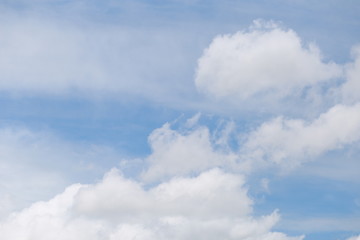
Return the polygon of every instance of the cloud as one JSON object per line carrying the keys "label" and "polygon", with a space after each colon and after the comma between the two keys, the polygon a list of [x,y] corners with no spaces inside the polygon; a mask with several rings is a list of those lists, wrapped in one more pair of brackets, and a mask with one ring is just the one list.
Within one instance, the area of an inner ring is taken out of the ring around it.
{"label": "cloud", "polygon": [[185,178],[181,177],[172,179],[167,182],[164,182],[149,190],[145,191],[140,184],[131,180],[125,179],[115,171],[110,172],[100,184],[83,189],[78,194],[75,208],[81,213],[93,216],[110,216],[114,218],[125,219],[141,218],[142,219],[165,216],[180,216],[185,215],[196,219],[209,218],[216,218],[239,217],[248,215],[251,211],[252,201],[247,197],[246,190],[242,188],[244,181],[243,176],[227,174],[217,169],[209,170],[194,178]]}
{"label": "cloud", "polygon": [[96,240],[105,239],[169,239],[181,240],[198,238],[203,239],[215,239],[276,240],[302,239],[302,237],[288,237],[284,234],[269,231],[280,218],[276,212],[270,215],[259,218],[250,217],[252,202],[247,195],[243,177],[226,173],[218,169],[213,169],[191,178],[174,178],[156,186],[145,189],[140,182],[125,178],[116,170],[110,171],[100,183],[93,185],[73,185],[69,187],[61,194],[47,202],[39,202],[20,212],[12,214],[6,221],[0,224],[0,232],[2,237],[9,239],[46,239],[50,237],[55,240],[72,239],[92,239]]}
{"label": "cloud", "polygon": [[311,44],[305,45],[297,34],[292,29],[284,29],[274,22],[266,22],[257,20],[247,31],[241,31],[234,34],[222,35],[216,37],[205,51],[198,61],[195,82],[198,90],[219,99],[224,98],[234,98],[237,100],[244,100],[254,98],[265,98],[276,99],[300,93],[305,87],[311,87],[341,76],[341,67],[331,62],[327,63],[323,61],[320,51],[315,44]]}
{"label": "cloud", "polygon": [[[120,170],[114,169],[108,172],[101,181],[95,184],[75,184],[70,186],[62,193],[48,201],[37,202],[22,211],[14,212],[0,222],[0,235],[8,239],[47,239],[52,236],[55,240],[72,239],[91,239],[95,240],[110,239],[175,239],[184,240],[198,238],[214,239],[275,240],[298,240],[304,237],[290,237],[280,232],[273,232],[272,229],[279,220],[279,215],[276,210],[272,214],[258,217],[253,216],[253,200],[249,195],[247,177],[243,175],[236,164],[242,159],[242,155],[229,147],[226,139],[234,127],[232,122],[213,133],[207,128],[198,124],[200,115],[195,115],[179,130],[173,130],[168,123],[153,132],[148,139],[153,151],[144,161],[148,165],[142,175],[127,177]],[[358,139],[357,126],[360,109],[359,105],[349,106],[338,105],[309,123],[302,120],[276,120],[266,123],[250,134],[245,145],[252,152],[257,152],[260,147],[270,156],[274,155],[272,145],[268,147],[266,139],[275,134],[274,142],[275,146],[288,152],[289,156],[301,155],[304,149],[311,149],[316,154],[350,143]],[[27,142],[21,147],[30,158],[38,155],[30,154],[36,146],[55,155],[65,151],[61,144],[54,144],[50,137],[41,137],[29,131],[18,132],[11,132],[4,138],[11,146],[13,142]],[[292,145],[286,145],[283,141],[291,142],[286,138],[293,135],[299,142],[299,150],[293,151]],[[319,144],[315,138],[313,142],[306,138],[311,133],[328,141]],[[263,178],[262,187],[268,191],[269,180]],[[58,159],[62,159],[69,155],[65,152]],[[342,129],[336,124],[345,123]],[[288,159],[283,159],[279,164],[283,164]],[[275,131],[266,131],[269,127]],[[41,141],[53,143],[47,145]],[[54,145],[59,147],[53,150]]]}
{"label": "cloud", "polygon": [[[152,153],[146,160],[150,167],[142,175],[144,180],[152,181],[171,176],[188,174],[192,172],[195,173],[205,170],[212,167],[220,166],[224,166],[231,163],[234,156],[229,152],[224,150],[222,146],[218,151],[214,147],[214,142],[208,127],[196,125],[194,129],[189,129],[182,131],[178,131],[171,129],[169,124],[165,124],[160,128],[153,131],[149,137],[149,143],[152,149]],[[221,141],[221,137],[215,139]]]}
{"label": "cloud", "polygon": [[[193,88],[192,79],[179,82],[178,78],[185,79],[186,71],[191,71],[192,67],[189,63],[188,58],[193,53],[182,50],[188,45],[187,40],[180,31],[154,28],[131,27],[113,23],[102,24],[85,16],[83,21],[79,21],[78,14],[84,15],[89,9],[76,10],[76,14],[72,12],[72,5],[68,6],[63,7],[68,8],[68,12],[60,13],[71,19],[67,21],[56,17],[58,13],[54,13],[46,8],[41,13],[37,11],[27,11],[21,16],[12,10],[6,9],[0,9],[3,16],[0,20],[0,91],[18,96],[47,96],[51,95],[92,97],[94,96],[111,97],[116,99],[139,95],[143,98],[164,102],[175,101],[177,96],[183,94],[190,94],[187,90]],[[78,6],[73,8],[82,8]],[[78,16],[73,19],[74,15]]]}
{"label": "cloud", "polygon": [[[352,105],[336,105],[312,120],[286,118],[282,116],[266,121],[252,131],[240,133],[236,132],[235,122],[231,122],[213,132],[207,127],[191,121],[191,127],[176,130],[172,129],[170,124],[165,124],[160,128],[153,131],[149,137],[149,143],[153,152],[144,160],[149,166],[141,173],[141,178],[148,183],[171,177],[197,173],[215,167],[220,167],[232,172],[238,172],[250,174],[254,171],[276,167],[285,172],[292,170],[306,162],[315,161],[321,162],[319,166],[312,166],[312,169],[307,169],[308,173],[315,173],[320,176],[331,175],[336,178],[349,179],[357,176],[347,169],[336,167],[336,175],[333,168],[339,165],[336,159],[325,161],[331,165],[323,166],[322,156],[334,150],[340,150],[360,140],[360,103]],[[349,159],[346,161],[352,166],[357,165],[357,161]],[[237,136],[229,142],[229,135]]]}
{"label": "cloud", "polygon": [[25,19],[20,19],[15,17],[7,22],[1,21],[1,29],[2,27],[0,63],[1,74],[0,89],[4,91],[17,91],[59,93],[82,86],[90,89],[93,87],[101,87],[99,80],[106,82],[108,77],[104,71],[104,65],[99,63],[96,59],[97,55],[96,51],[88,51],[87,48],[92,43],[86,41],[86,34],[73,28],[67,28],[59,24],[53,24],[49,21],[45,22],[41,22],[33,18]]}
{"label": "cloud", "polygon": [[[228,171],[249,174],[257,171],[275,167],[282,171],[287,172],[296,168],[306,162],[317,161],[319,165],[312,165],[311,169],[306,169],[307,173],[323,176],[330,176],[334,178],[347,179],[352,181],[356,179],[356,172],[340,166],[336,158],[325,161],[322,157],[330,152],[336,150],[340,151],[346,147],[350,146],[360,140],[360,103],[352,105],[336,105],[312,120],[286,118],[282,116],[266,121],[252,131],[240,133],[236,131],[235,123],[231,121],[213,131],[197,122],[199,117],[198,115],[190,119],[191,125],[187,122],[184,128],[174,129],[168,123],[153,131],[148,139],[152,152],[144,161],[148,167],[143,170],[140,178],[146,182],[154,182],[176,176],[196,174],[211,168],[220,167]],[[358,166],[356,159],[349,158],[345,161],[352,166]]]}
{"label": "cloud", "polygon": [[328,151],[339,149],[347,145],[354,143],[360,139],[360,103],[351,106],[341,105],[336,105],[312,121],[306,121],[298,119],[287,119],[283,117],[278,117],[268,122],[263,123],[259,128],[249,134],[242,150],[245,157],[250,159],[246,160],[255,162],[264,160],[268,162],[276,164],[286,169],[290,169],[297,166],[303,162],[310,161],[322,154]]}

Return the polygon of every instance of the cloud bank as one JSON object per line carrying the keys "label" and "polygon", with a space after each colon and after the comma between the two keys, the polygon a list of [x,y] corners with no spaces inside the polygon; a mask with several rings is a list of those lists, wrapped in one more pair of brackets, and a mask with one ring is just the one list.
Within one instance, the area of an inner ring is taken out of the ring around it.
{"label": "cloud bank", "polygon": [[92,240],[109,239],[145,239],[149,240],[156,239],[215,239],[274,240],[299,240],[303,237],[288,237],[283,233],[269,231],[279,219],[279,215],[275,212],[270,215],[259,218],[251,218],[252,203],[244,186],[244,180],[242,176],[225,173],[217,168],[191,178],[175,178],[151,188],[146,189],[138,182],[125,178],[116,170],[110,171],[100,183],[93,185],[82,185],[78,184],[70,186],[61,194],[47,202],[39,202],[21,212],[12,214],[6,221],[0,224],[0,232],[2,237],[9,239],[47,239],[51,238],[57,240],[70,239],[88,239]]}
{"label": "cloud bank", "polygon": [[[175,239],[184,240],[197,238],[202,239],[287,240],[301,240],[304,236],[290,237],[283,233],[272,230],[281,217],[276,210],[271,214],[258,217],[253,216],[253,201],[248,192],[247,178],[256,168],[243,169],[247,159],[258,166],[262,163],[265,168],[272,162],[285,167],[297,161],[301,165],[306,154],[315,155],[352,143],[359,139],[359,104],[351,107],[339,105],[334,107],[311,122],[278,118],[262,125],[249,134],[245,141],[239,141],[240,151],[229,148],[225,141],[230,131],[235,131],[232,125],[226,125],[220,134],[215,134],[207,128],[196,123],[198,117],[194,117],[180,130],[173,130],[169,123],[154,131],[148,138],[153,152],[143,161],[148,165],[140,176],[125,177],[121,170],[113,169],[106,174],[102,180],[95,184],[75,184],[70,186],[62,193],[48,201],[37,202],[22,211],[14,212],[0,223],[0,234],[6,238],[23,240],[34,239],[92,239],[96,240],[109,239]],[[244,153],[261,153],[262,161],[257,161]],[[313,134],[328,141],[310,141]],[[346,121],[342,128],[338,128]]]}

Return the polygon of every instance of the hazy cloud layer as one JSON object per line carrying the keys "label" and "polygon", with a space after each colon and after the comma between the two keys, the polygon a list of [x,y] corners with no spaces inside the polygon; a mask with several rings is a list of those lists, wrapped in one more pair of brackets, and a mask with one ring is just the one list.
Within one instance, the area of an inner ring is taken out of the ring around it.
{"label": "hazy cloud layer", "polygon": [[179,77],[184,78],[180,69],[192,69],[186,58],[192,55],[184,51],[188,43],[184,34],[173,29],[166,30],[155,28],[144,29],[140,27],[133,27],[122,25],[96,23],[89,21],[77,21],[71,22],[47,15],[29,11],[22,16],[15,14],[9,10],[0,9],[3,16],[0,20],[0,91],[21,96],[45,96],[54,95],[91,98],[95,96],[109,97],[116,99],[137,96],[155,101],[176,100],[176,96],[190,93],[183,90],[193,88],[191,78],[182,82],[177,81]]}

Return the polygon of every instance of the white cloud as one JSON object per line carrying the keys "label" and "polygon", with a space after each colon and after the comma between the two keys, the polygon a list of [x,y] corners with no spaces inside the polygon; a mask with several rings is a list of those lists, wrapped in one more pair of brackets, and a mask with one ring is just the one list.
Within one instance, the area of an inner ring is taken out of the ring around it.
{"label": "white cloud", "polygon": [[264,123],[256,130],[250,133],[247,140],[244,145],[242,151],[247,161],[253,162],[256,165],[257,160],[263,160],[277,164],[286,169],[295,167],[305,161],[310,161],[319,155],[329,151],[341,148],[346,145],[356,142],[360,139],[360,104],[356,104],[351,106],[341,105],[336,105],[311,122],[297,119],[287,119],[283,117],[279,117]]}
{"label": "white cloud", "polygon": [[[335,150],[339,150],[360,140],[360,103],[353,105],[336,105],[312,120],[294,119],[279,117],[273,119],[262,124],[254,130],[239,136],[234,122],[230,122],[212,132],[206,127],[193,122],[190,127],[175,130],[171,128],[170,124],[166,124],[152,132],[149,138],[149,143],[153,152],[145,160],[148,166],[141,175],[143,181],[152,182],[176,176],[195,174],[213,167],[220,167],[230,171],[250,174],[255,171],[276,166],[281,170],[288,171],[298,167],[303,163],[316,160],[321,164],[305,171],[321,176],[332,175],[331,177],[351,180],[351,178],[356,179],[356,171],[351,171],[347,168],[334,167],[340,165],[336,160],[320,161],[323,155]],[[357,166],[357,161],[350,159],[346,161],[352,166]],[[234,135],[238,137],[231,140],[229,145],[229,135]],[[322,166],[325,162],[332,165]]]}
{"label": "white cloud", "polygon": [[201,174],[195,178],[174,178],[167,182],[162,183],[155,187],[145,191],[139,183],[124,178],[114,171],[109,173],[100,184],[90,187],[82,189],[77,196],[76,210],[84,214],[94,216],[110,216],[114,218],[125,219],[134,219],[138,218],[145,219],[154,217],[169,216],[183,216],[183,215],[197,219],[239,217],[248,215],[251,211],[252,201],[247,197],[246,190],[242,188],[244,181],[242,176],[226,174],[219,170],[215,169]]}
{"label": "white cloud", "polygon": [[[123,176],[118,170],[114,169],[106,174],[102,181],[96,184],[85,185],[77,184],[68,187],[65,192],[46,202],[39,202],[0,221],[0,235],[8,239],[28,240],[34,238],[39,240],[52,238],[56,240],[81,239],[99,240],[106,239],[167,239],[184,240],[198,238],[212,239],[275,240],[297,240],[303,237],[289,237],[282,233],[271,231],[280,218],[277,212],[261,217],[253,217],[253,200],[248,196],[246,177],[236,172],[235,162],[241,157],[229,149],[225,140],[234,127],[231,122],[213,136],[208,129],[197,125],[198,114],[187,124],[187,128],[177,131],[170,129],[170,125],[166,124],[152,133],[149,139],[153,152],[145,161],[149,164],[148,170],[137,180]],[[331,109],[312,122],[308,123],[301,120],[293,120],[277,119],[263,125],[250,135],[245,147],[252,153],[261,150],[275,161],[276,151],[280,149],[291,157],[316,154],[351,143],[359,138],[357,129],[360,116],[360,105],[348,106],[339,105]],[[57,151],[52,150],[54,143],[47,145],[42,142],[49,142],[50,137],[39,138],[37,134],[27,131],[8,131],[8,136],[3,138],[2,147],[6,141],[10,146],[21,146],[24,154],[36,158],[37,154],[31,153],[36,146],[57,155],[67,149],[60,144],[54,144],[60,147]],[[262,187],[268,191],[269,179],[263,179]],[[327,141],[319,142],[309,137],[314,135]],[[295,145],[290,144],[292,139],[298,140]],[[285,164],[286,159],[281,159],[278,164]],[[64,158],[69,154],[66,153],[57,157]],[[7,204],[6,197],[0,203]],[[8,151],[9,155],[15,156],[14,152]],[[271,142],[266,140],[278,136]]]}
{"label": "white cloud", "polygon": [[217,36],[210,45],[204,52],[203,56],[199,59],[195,82],[199,90],[217,98],[230,97],[240,100],[251,98],[259,98],[270,97],[275,99],[288,96],[297,93],[306,87],[310,87],[337,77],[341,76],[341,68],[337,65],[333,63],[325,63],[322,59],[320,51],[315,44],[304,45],[298,35],[291,29],[287,30],[283,29],[278,25],[272,22],[255,21],[254,25],[247,31],[243,31],[230,35]]}
{"label": "white cloud", "polygon": [[[230,165],[236,156],[227,151],[225,151],[223,146],[218,151],[214,147],[214,142],[212,141],[210,132],[207,127],[197,126],[193,129],[184,130],[184,132],[172,130],[169,124],[166,124],[160,128],[153,131],[149,138],[149,143],[152,149],[152,154],[145,160],[151,165],[142,175],[143,179],[151,181],[160,179],[164,177],[187,174],[192,172],[195,173],[205,170],[212,167]],[[222,145],[226,144],[222,138],[225,133],[220,135],[216,140],[222,140]]]}
{"label": "white cloud", "polygon": [[146,190],[139,182],[125,178],[115,170],[108,173],[101,182],[95,185],[74,185],[67,188],[65,192],[46,202],[39,202],[20,212],[12,215],[5,221],[0,224],[0,233],[3,238],[22,240],[35,238],[39,240],[52,238],[56,240],[73,239],[92,239],[96,240],[105,239],[144,239],[148,240],[157,239],[213,239],[276,240],[302,239],[302,237],[290,237],[270,230],[279,219],[278,213],[274,213],[257,219],[250,216],[252,202],[247,195],[242,176],[224,173],[216,168],[192,178],[175,178]]}

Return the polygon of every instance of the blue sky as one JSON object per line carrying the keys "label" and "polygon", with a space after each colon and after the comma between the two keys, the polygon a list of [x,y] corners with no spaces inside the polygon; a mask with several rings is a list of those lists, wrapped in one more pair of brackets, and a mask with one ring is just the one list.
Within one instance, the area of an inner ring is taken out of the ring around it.
{"label": "blue sky", "polygon": [[0,235],[8,239],[139,239],[143,240],[168,239],[314,240],[360,240],[360,163],[359,159],[360,123],[360,6],[357,1],[310,1],[300,0],[242,1],[184,0],[152,1],[16,0],[0,1]]}

